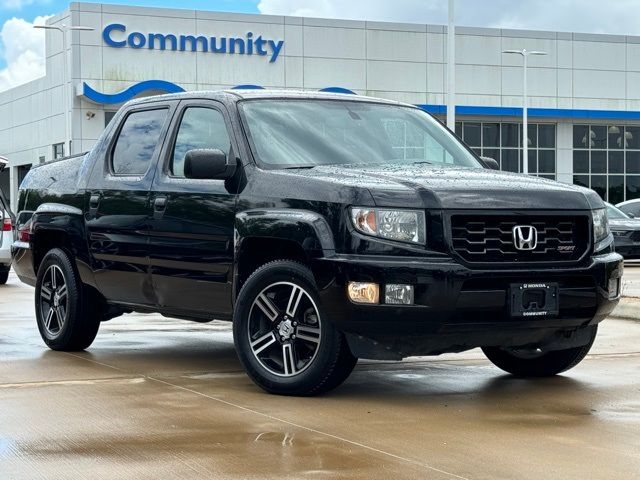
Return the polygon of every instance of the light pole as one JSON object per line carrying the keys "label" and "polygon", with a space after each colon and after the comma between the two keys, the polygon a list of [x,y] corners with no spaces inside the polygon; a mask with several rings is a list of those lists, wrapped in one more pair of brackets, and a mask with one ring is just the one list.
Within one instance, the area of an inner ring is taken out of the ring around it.
{"label": "light pole", "polygon": [[447,55],[447,105],[446,122],[447,126],[451,131],[455,132],[455,24],[454,26],[455,19],[454,6],[455,0],[449,0],[448,5]]}
{"label": "light pole", "polygon": [[523,150],[523,154],[522,173],[528,174],[528,129],[527,80],[527,57],[531,55],[535,55],[539,56],[543,55],[547,55],[547,53],[542,51],[530,51],[526,49],[520,50],[505,50],[501,53],[508,54],[517,54],[523,56],[523,130],[522,134]]}
{"label": "light pole", "polygon": [[69,121],[69,116],[68,112],[69,108],[67,94],[66,76],[68,73],[71,77],[67,64],[67,31],[93,31],[95,28],[83,26],[68,26],[64,24],[58,25],[34,25],[35,29],[56,30],[62,33],[63,70],[64,74],[63,81],[63,95],[64,111],[65,133],[65,144],[69,146],[66,154],[63,151],[63,155],[70,155],[71,153],[71,143]]}

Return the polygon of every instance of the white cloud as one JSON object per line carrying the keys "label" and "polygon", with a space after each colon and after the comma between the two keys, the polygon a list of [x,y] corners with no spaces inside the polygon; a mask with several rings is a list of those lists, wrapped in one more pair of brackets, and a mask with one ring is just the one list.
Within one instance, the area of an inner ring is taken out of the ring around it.
{"label": "white cloud", "polygon": [[[456,25],[545,30],[640,35],[640,0],[618,0],[612,1],[594,0],[479,0],[456,0]],[[446,24],[448,0],[261,0],[257,6],[261,13],[302,16],[435,24]]]}
{"label": "white cloud", "polygon": [[44,30],[32,28],[34,24],[43,24],[49,16],[35,17],[33,24],[19,18],[11,18],[4,23],[0,31],[1,49],[0,53],[6,62],[6,67],[0,70],[0,92],[45,75],[45,43]]}
{"label": "white cloud", "polygon": [[34,4],[45,4],[50,2],[50,0],[0,0],[0,8],[7,10],[18,10],[26,6]]}

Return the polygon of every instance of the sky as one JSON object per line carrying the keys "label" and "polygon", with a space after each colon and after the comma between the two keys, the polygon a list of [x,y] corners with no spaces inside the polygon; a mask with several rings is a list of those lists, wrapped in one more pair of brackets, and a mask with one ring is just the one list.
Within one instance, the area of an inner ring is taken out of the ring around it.
{"label": "sky", "polygon": [[[456,25],[471,26],[616,34],[640,36],[640,0],[456,0]],[[161,0],[104,0],[99,3],[107,3],[220,11],[385,21],[437,24],[444,24],[447,20],[447,0]],[[69,2],[60,0],[0,0],[0,92],[44,75],[44,36],[41,30],[33,29],[33,23],[43,23],[47,17],[66,9]]]}

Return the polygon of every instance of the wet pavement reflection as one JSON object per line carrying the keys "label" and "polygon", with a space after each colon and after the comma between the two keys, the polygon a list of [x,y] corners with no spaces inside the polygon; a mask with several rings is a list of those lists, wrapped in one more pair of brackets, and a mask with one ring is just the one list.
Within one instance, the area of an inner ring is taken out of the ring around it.
{"label": "wet pavement reflection", "polygon": [[202,325],[150,315],[130,315],[103,324],[95,344],[86,352],[72,354],[48,351],[38,336],[33,314],[32,289],[19,285],[14,277],[0,291],[0,478],[281,478],[410,479],[470,478],[638,478],[640,474],[640,323],[607,319],[588,359],[569,373],[551,379],[527,380],[511,378],[489,364],[479,351],[399,362],[361,362],[342,388],[316,399],[269,396],[256,388],[244,374],[234,352],[229,324],[218,322]]}

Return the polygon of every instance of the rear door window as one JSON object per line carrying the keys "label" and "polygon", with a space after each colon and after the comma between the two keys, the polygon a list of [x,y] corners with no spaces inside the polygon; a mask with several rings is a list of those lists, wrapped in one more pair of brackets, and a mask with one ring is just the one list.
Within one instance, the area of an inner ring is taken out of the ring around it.
{"label": "rear door window", "polygon": [[133,112],[127,116],[116,141],[112,156],[112,172],[116,175],[129,175],[135,176],[144,175],[148,170],[154,157],[154,153],[158,144],[163,127],[168,115],[168,108],[157,109]]}

